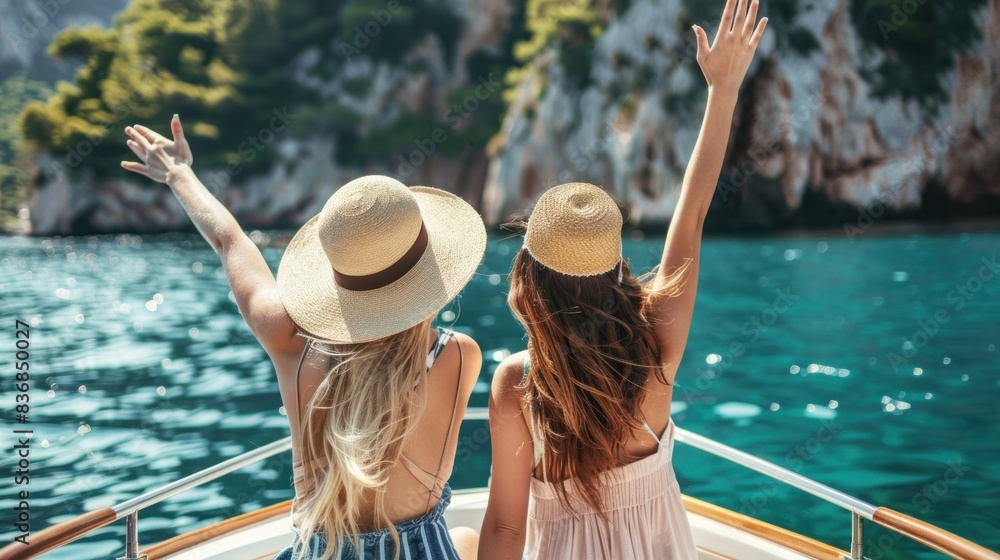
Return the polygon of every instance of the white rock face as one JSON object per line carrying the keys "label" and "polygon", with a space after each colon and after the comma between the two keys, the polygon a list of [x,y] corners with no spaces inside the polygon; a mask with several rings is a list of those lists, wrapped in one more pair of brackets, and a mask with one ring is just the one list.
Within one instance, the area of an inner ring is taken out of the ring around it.
{"label": "white rock face", "polygon": [[[68,62],[55,61],[45,56],[45,51],[55,34],[69,26],[90,26],[107,27],[115,14],[125,6],[128,0],[56,0],[48,1],[0,0],[0,69],[16,68],[32,70],[34,79],[70,79],[77,64]],[[6,75],[0,73],[0,80],[6,79]]]}
{"label": "white rock face", "polygon": [[[395,175],[407,184],[430,186],[449,190],[476,204],[481,200],[487,160],[484,151],[465,150],[459,156],[441,157],[439,141],[431,157],[418,152],[419,143],[427,144],[429,138],[453,138],[455,130],[446,124],[438,133],[428,129],[424,137],[416,138],[407,159],[369,164],[338,164],[336,143],[320,134],[306,138],[280,138],[263,148],[276,152],[278,161],[264,173],[228,176],[224,169],[205,169],[195,160],[195,170],[202,181],[230,209],[244,228],[297,227],[319,212],[336,187],[366,173]],[[305,71],[319,62],[317,52],[306,52],[290,63],[296,83],[315,89],[323,98],[336,101],[361,115],[363,129],[389,126],[405,112],[434,115],[438,121],[449,123],[449,95],[458,87],[480,78],[466,76],[466,58],[481,49],[496,49],[511,6],[486,0],[477,0],[452,7],[478,22],[465,27],[455,46],[454,60],[447,60],[437,38],[430,37],[411,50],[397,66],[374,62],[363,56],[351,57],[339,74],[323,82]],[[78,174],[50,173],[36,188],[30,208],[31,232],[37,236],[102,231],[161,231],[191,228],[191,223],[168,187],[139,177],[96,180],[85,171]],[[361,77],[371,80],[371,88],[361,93],[351,93],[345,83]],[[44,154],[39,162],[40,169],[57,169],[59,162]],[[121,136],[123,158],[128,153]],[[463,127],[468,119],[456,123]],[[500,95],[499,87],[491,94]]]}
{"label": "white rock face", "polygon": [[[539,56],[518,89],[489,157],[481,146],[447,158],[437,154],[408,169],[401,160],[362,165],[336,164],[337,145],[327,137],[276,140],[279,161],[266,173],[236,177],[217,194],[246,228],[295,227],[316,214],[337,186],[366,173],[394,174],[408,184],[447,188],[480,207],[491,226],[530,206],[545,189],[563,182],[586,181],[602,185],[628,205],[633,224],[662,224],[671,218],[702,117],[705,85],[694,57],[694,34],[677,23],[681,15],[677,0],[634,0],[627,12],[610,24],[596,42],[589,84],[581,90],[569,85],[553,51]],[[813,222],[834,209],[851,219],[862,208],[881,206],[902,213],[926,212],[928,204],[959,207],[1000,200],[1000,8],[1000,0],[991,0],[978,18],[983,37],[978,46],[959,58],[945,85],[950,98],[928,124],[915,103],[875,99],[858,69],[874,63],[860,52],[860,42],[848,15],[848,0],[800,1],[798,19],[804,28],[815,29],[819,48],[806,56],[777,51],[773,35],[763,41],[742,92],[713,210],[709,215],[733,227],[770,227]],[[342,73],[322,83],[303,71],[317,62],[316,53],[305,53],[296,60],[296,80],[363,115],[363,128],[390,124],[403,111],[445,117],[449,110],[448,94],[469,81],[464,60],[477,49],[495,49],[512,8],[510,2],[456,0],[456,9],[471,19],[458,42],[454,61],[446,64],[441,46],[432,38],[417,46],[400,66],[377,65],[362,57],[351,60]],[[143,231],[185,228],[191,224],[168,188],[138,178],[101,181],[57,176],[37,188],[30,214],[33,234],[48,235],[85,230]],[[371,90],[353,95],[344,84],[357,76],[372,78]],[[198,169],[207,184],[222,170]],[[623,84],[640,84],[628,91]]]}
{"label": "white rock face", "polygon": [[[960,57],[946,84],[951,98],[928,125],[915,104],[896,99],[876,100],[857,70],[873,62],[862,58],[857,35],[849,20],[848,0],[826,1],[801,2],[797,17],[806,28],[821,30],[815,38],[822,49],[807,56],[775,51],[773,35],[763,41],[744,85],[716,202],[740,202],[734,216],[744,227],[784,225],[796,216],[807,196],[850,207],[867,207],[877,203],[902,213],[918,211],[929,189],[943,188],[951,202],[961,206],[983,197],[1000,198],[1000,182],[996,181],[1000,148],[1000,108],[997,70],[1000,59],[1000,2],[992,0],[978,17],[983,37],[979,47]],[[525,79],[503,125],[503,146],[491,161],[484,194],[484,217],[493,225],[528,204],[548,187],[571,180],[600,184],[630,207],[633,221],[668,222],[677,201],[678,190],[700,126],[704,106],[687,100],[702,98],[706,86],[699,73],[693,72],[694,34],[678,34],[679,3],[672,0],[638,0],[597,39],[590,84],[582,91],[565,89],[561,69],[551,56],[537,59],[534,74]],[[622,93],[620,84],[634,83],[633,71],[639,64],[654,69],[644,88]],[[541,83],[547,84],[540,98],[533,98]],[[632,64],[615,64],[624,58]]]}

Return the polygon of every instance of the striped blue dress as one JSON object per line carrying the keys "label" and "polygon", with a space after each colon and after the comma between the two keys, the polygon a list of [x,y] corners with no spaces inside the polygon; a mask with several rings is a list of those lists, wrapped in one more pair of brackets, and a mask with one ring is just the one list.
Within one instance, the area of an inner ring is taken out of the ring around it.
{"label": "striped blue dress", "polygon": [[[405,457],[401,456],[403,466],[412,473],[415,478],[426,486],[431,495],[439,498],[437,505],[425,514],[396,526],[399,536],[401,560],[460,560],[450,536],[443,515],[450,502],[452,492],[449,484],[434,473],[425,472]],[[340,543],[340,553],[332,555],[334,560],[393,560],[396,550],[389,529],[359,534],[360,549],[356,548],[353,540],[345,539]],[[280,552],[273,560],[316,560],[323,556],[329,544],[324,534],[319,533],[312,535],[309,559],[296,551],[302,544],[297,535],[293,544]],[[449,341],[453,338],[455,333],[449,329],[438,328],[438,337],[426,358],[428,372]],[[302,476],[302,466],[293,464],[298,479]],[[458,402],[458,390],[456,389],[456,407]],[[303,362],[300,358],[299,369]]]}
{"label": "striped blue dress", "polygon": [[[436,507],[425,515],[402,523],[396,526],[399,536],[401,550],[399,558],[403,560],[460,560],[451,540],[443,514],[451,499],[451,490],[449,485],[445,484],[443,493]],[[364,533],[359,536],[361,545],[360,549],[356,549],[351,541],[345,539],[341,544],[339,557],[335,554],[333,558],[339,560],[392,560],[395,555],[395,547],[388,529]],[[311,544],[310,560],[318,559],[325,553],[328,543],[324,535],[314,534]],[[277,555],[274,560],[302,560],[294,555],[295,543]]]}

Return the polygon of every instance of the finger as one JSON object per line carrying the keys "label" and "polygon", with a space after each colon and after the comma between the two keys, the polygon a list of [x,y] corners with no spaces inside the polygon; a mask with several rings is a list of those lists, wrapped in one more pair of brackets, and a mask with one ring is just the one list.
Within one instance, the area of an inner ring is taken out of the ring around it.
{"label": "finger", "polygon": [[142,125],[135,125],[134,128],[151,143],[155,143],[160,142],[165,143],[167,142],[166,138],[152,130]]}
{"label": "finger", "polygon": [[174,114],[171,120],[171,130],[173,135],[173,139],[175,143],[184,142],[184,135],[183,130],[179,116],[176,114]]}
{"label": "finger", "polygon": [[193,156],[190,150],[190,147],[186,140],[179,116],[180,115],[174,114],[171,120],[171,131],[173,136],[174,142],[177,147],[178,154],[185,163],[189,164],[193,162]]}
{"label": "finger", "polygon": [[696,37],[697,45],[697,59],[700,61],[704,60],[707,56],[710,50],[707,37],[707,34],[702,27],[695,25],[697,26],[693,26]]}
{"label": "finger", "polygon": [[131,162],[121,161],[121,167],[127,170],[150,178],[148,167],[146,165],[136,162]]}
{"label": "finger", "polygon": [[132,151],[140,160],[145,161],[147,156],[145,152],[141,149],[136,141],[130,139],[126,142],[128,146]]}
{"label": "finger", "polygon": [[764,16],[760,21],[750,39],[749,45],[756,47],[762,37],[768,22],[768,18]]}
{"label": "finger", "polygon": [[752,32],[757,21],[757,16],[759,5],[759,0],[751,0],[747,17],[742,30],[742,34],[745,38],[751,36]]}
{"label": "finger", "polygon": [[735,10],[735,17],[731,31],[740,32],[745,24],[747,13],[747,0],[738,0]]}
{"label": "finger", "polygon": [[134,141],[138,144],[140,148],[144,149],[148,149],[149,143],[147,139],[133,126],[130,126],[125,128],[126,135],[133,141]]}
{"label": "finger", "polygon": [[733,22],[733,18],[736,6],[736,0],[728,0],[724,9],[722,20],[720,27],[720,33],[731,31]]}
{"label": "finger", "polygon": [[138,143],[139,147],[145,151],[149,151],[151,144],[144,135],[143,135],[134,127],[127,127],[126,132],[130,138]]}

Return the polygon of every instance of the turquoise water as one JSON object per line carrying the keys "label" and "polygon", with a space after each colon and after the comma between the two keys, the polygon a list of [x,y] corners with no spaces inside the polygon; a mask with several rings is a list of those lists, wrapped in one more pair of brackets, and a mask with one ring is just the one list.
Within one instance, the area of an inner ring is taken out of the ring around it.
{"label": "turquoise water", "polygon": [[[863,499],[920,517],[1000,550],[1000,280],[983,265],[1000,252],[999,233],[842,237],[711,238],[705,242],[696,314],[675,397],[674,415],[678,425],[757,455]],[[4,429],[0,438],[0,532],[4,545],[14,536],[9,520],[13,505],[14,321],[31,322],[31,493],[32,532],[91,509],[111,505],[287,435],[272,367],[239,315],[215,255],[198,236],[124,236],[48,239],[0,238],[1,365]],[[798,491],[776,486],[745,470],[678,444],[675,465],[685,493],[788,527],[847,549],[850,515]],[[146,544],[290,497],[288,456],[257,465],[181,495],[140,514],[140,540]],[[485,263],[460,300],[442,314],[458,328],[474,335],[484,350],[485,368],[471,404],[485,406],[489,375],[506,352],[523,349],[522,333],[505,309],[505,275],[519,241],[492,239]],[[485,485],[490,459],[485,422],[464,424],[453,485],[460,489]],[[123,524],[116,524],[45,558],[109,558],[122,552]],[[866,555],[872,558],[931,558],[919,546],[891,539],[868,523]],[[657,261],[663,238],[633,239],[624,247],[635,268],[647,269]],[[264,251],[275,270],[282,252],[280,238]],[[730,354],[735,342],[745,349],[739,357]]]}

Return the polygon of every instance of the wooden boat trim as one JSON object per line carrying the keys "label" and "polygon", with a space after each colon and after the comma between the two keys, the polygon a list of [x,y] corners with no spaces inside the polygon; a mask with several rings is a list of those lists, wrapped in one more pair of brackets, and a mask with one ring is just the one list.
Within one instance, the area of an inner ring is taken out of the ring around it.
{"label": "wooden boat trim", "polygon": [[[850,556],[846,552],[830,545],[722,507],[686,495],[682,498],[687,511],[761,538],[804,555],[823,560],[838,560]],[[876,523],[933,549],[957,558],[981,560],[997,560],[1000,556],[976,544],[927,523],[882,506],[876,510],[874,517]],[[158,560],[218,537],[290,512],[291,504],[290,500],[204,527],[173,538],[153,546],[143,551],[150,560]]]}
{"label": "wooden boat trim", "polygon": [[178,536],[150,547],[139,553],[147,555],[149,560],[157,560],[182,551],[195,545],[203,543],[215,538],[273,518],[279,515],[286,515],[290,512],[292,501],[288,500],[280,503],[224,520]]}
{"label": "wooden boat trim", "polygon": [[878,507],[874,513],[872,520],[882,526],[922,544],[934,550],[948,555],[952,557],[970,560],[1000,560],[1000,555],[968,540],[930,524],[886,507]]}
{"label": "wooden boat trim", "polygon": [[[682,496],[687,511],[755,536],[802,554],[821,560],[838,560],[849,555],[845,552],[830,545],[753,518],[689,496]],[[280,515],[285,515],[290,511],[291,501],[286,501],[257,511],[251,512],[186,533],[150,547],[141,553],[148,556],[149,560],[159,560],[226,534],[240,530]]]}
{"label": "wooden boat trim", "polygon": [[683,494],[682,499],[687,511],[718,522],[728,526],[758,537],[807,556],[821,560],[839,560],[845,557],[850,558],[849,554],[830,545],[754,518],[733,511]]}
{"label": "wooden boat trim", "polygon": [[[884,507],[878,507],[764,460],[694,433],[678,428],[675,433],[676,440],[758,472],[809,493],[852,513],[852,534],[857,532],[858,542],[852,544],[852,551],[860,548],[861,519],[868,519],[901,535],[959,560],[1000,560],[1000,555],[945,530]],[[101,508],[40,531],[31,538],[29,546],[14,542],[0,550],[0,560],[17,560],[31,558],[73,541],[118,519],[126,519],[126,542],[136,542],[137,512],[179,493],[291,448],[291,438],[287,437],[243,454],[109,508]],[[810,554],[818,558],[838,559],[850,556],[833,547],[741,514],[684,496],[685,505],[691,512],[801,554]],[[184,541],[189,546],[287,512],[291,502],[284,502],[185,534],[146,549],[151,558],[158,558],[184,548]],[[487,420],[486,408],[469,408],[463,420]]]}
{"label": "wooden boat trim", "polygon": [[29,544],[25,545],[18,542],[12,542],[0,550],[0,560],[14,560],[34,557],[57,548],[62,545],[73,541],[97,529],[110,524],[117,519],[116,513],[112,507],[104,507],[80,515],[62,523],[48,527],[29,537]]}

